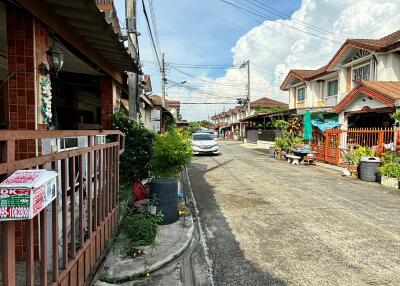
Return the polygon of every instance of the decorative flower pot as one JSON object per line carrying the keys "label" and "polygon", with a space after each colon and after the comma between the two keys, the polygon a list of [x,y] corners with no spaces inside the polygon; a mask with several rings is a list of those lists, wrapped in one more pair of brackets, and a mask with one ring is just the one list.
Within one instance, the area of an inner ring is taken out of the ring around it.
{"label": "decorative flower pot", "polygon": [[398,189],[399,187],[399,182],[397,178],[388,177],[386,176],[382,176],[381,179],[381,184],[385,186]]}
{"label": "decorative flower pot", "polygon": [[178,210],[178,181],[175,179],[153,179],[150,184],[150,198],[154,199],[157,210],[162,212],[163,216],[163,220],[162,224],[169,224],[173,223],[177,221],[179,217]]}

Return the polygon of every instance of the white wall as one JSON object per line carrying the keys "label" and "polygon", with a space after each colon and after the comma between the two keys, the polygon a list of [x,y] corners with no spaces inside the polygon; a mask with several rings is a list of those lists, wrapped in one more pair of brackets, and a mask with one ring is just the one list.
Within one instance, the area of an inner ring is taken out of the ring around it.
{"label": "white wall", "polygon": [[378,62],[377,69],[377,77],[376,77],[378,81],[399,81],[400,79],[400,56],[394,53],[390,53],[386,54],[376,55],[377,61]]}

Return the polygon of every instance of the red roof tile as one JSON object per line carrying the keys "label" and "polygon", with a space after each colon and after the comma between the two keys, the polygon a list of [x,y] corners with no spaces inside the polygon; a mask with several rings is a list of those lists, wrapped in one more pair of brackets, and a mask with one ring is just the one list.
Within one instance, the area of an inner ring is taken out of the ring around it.
{"label": "red roof tile", "polygon": [[400,47],[400,30],[397,31],[379,39],[349,39],[343,44],[330,61],[327,66],[327,70],[332,70],[334,66],[337,62],[340,57],[347,48],[357,48],[367,50],[371,52],[386,52],[398,47]]}
{"label": "red roof tile", "polygon": [[262,107],[268,107],[277,106],[288,107],[288,104],[278,101],[265,97],[258,99],[250,103],[252,109],[259,106]]}
{"label": "red roof tile", "polygon": [[351,103],[358,94],[362,93],[375,98],[380,101],[390,106],[394,106],[395,102],[400,99],[400,82],[396,81],[361,81],[353,90],[349,92],[343,100],[337,105],[336,110],[338,113],[345,109],[346,106]]}

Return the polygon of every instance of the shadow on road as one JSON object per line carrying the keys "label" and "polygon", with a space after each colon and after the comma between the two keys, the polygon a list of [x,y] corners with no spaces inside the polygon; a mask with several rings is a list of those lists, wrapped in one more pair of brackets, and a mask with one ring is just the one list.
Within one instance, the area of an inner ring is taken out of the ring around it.
{"label": "shadow on road", "polygon": [[[222,166],[219,165],[208,170],[206,165],[199,162],[193,162],[189,169],[189,177],[198,208],[200,212],[201,223],[206,236],[206,244],[208,248],[209,257],[212,262],[213,276],[216,285],[286,285],[286,282],[281,279],[275,277],[270,273],[264,271],[251,261],[246,258],[228,224],[216,201],[212,190],[212,186],[208,184],[204,176],[206,172]],[[265,261],[269,258],[265,256]],[[228,164],[231,160],[224,163]]]}

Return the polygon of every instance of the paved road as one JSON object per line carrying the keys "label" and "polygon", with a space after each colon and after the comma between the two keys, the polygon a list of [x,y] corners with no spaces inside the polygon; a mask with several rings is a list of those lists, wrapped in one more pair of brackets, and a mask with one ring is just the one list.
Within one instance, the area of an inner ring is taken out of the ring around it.
{"label": "paved road", "polygon": [[214,285],[400,285],[400,192],[391,190],[376,184],[362,182],[348,178],[343,178],[333,171],[313,166],[298,166],[268,158],[254,151],[245,149],[237,144],[229,142],[221,142],[222,155],[217,157],[198,157],[189,169],[189,176],[200,214],[200,222],[206,239],[205,244],[209,267],[212,271]]}

